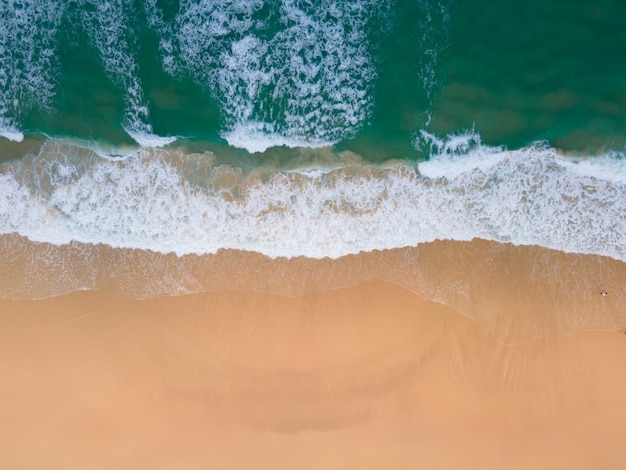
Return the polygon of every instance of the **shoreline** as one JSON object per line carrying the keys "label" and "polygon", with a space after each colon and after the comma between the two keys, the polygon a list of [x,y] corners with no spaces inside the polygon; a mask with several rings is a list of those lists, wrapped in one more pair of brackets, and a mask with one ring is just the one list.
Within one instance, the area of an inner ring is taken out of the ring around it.
{"label": "shoreline", "polygon": [[[539,338],[557,338],[592,330],[612,331],[626,326],[626,291],[623,287],[626,276],[626,263],[607,257],[566,253],[534,246],[517,246],[482,240],[468,242],[438,241],[411,248],[366,252],[337,259],[285,258],[272,259],[257,253],[232,250],[223,250],[214,255],[180,257],[143,250],[116,249],[103,245],[72,244],[61,246],[32,242],[16,235],[1,235],[0,240],[0,259],[6,268],[0,275],[0,297],[17,299],[42,298],[63,295],[73,291],[90,290],[107,292],[117,296],[141,298],[232,290],[249,291],[292,296],[331,291],[373,281],[384,281],[405,288],[424,299],[441,303],[476,321],[502,341],[512,344]],[[506,327],[516,316],[534,318],[525,331]]]}

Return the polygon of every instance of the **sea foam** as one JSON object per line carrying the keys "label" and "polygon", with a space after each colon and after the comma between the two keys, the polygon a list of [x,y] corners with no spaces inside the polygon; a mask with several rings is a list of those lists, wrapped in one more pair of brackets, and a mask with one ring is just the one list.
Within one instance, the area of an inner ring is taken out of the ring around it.
{"label": "sea foam", "polygon": [[49,110],[50,103],[56,91],[56,73],[58,68],[56,53],[56,34],[64,9],[64,3],[56,0],[23,0],[19,1],[5,0],[0,8],[0,136],[19,143],[24,137],[21,127],[23,114],[34,107],[43,112]]}
{"label": "sea foam", "polygon": [[11,122],[6,122],[9,120],[0,119],[0,136],[5,138],[11,141],[18,142],[22,142],[24,138],[24,134],[15,127]]}
{"label": "sea foam", "polygon": [[258,152],[277,145],[315,147],[327,145],[354,135],[371,116],[373,103],[373,83],[376,73],[365,25],[385,12],[387,3],[368,0],[345,2],[324,1],[313,4],[307,1],[287,0],[280,2],[265,2],[258,0],[234,2],[225,0],[209,2],[182,0],[173,24],[165,22],[156,2],[152,0],[145,7],[148,23],[158,31],[164,68],[173,75],[190,74],[196,82],[210,90],[220,106],[223,123],[222,135],[230,145]]}
{"label": "sea foam", "polygon": [[380,167],[357,164],[305,171],[247,171],[226,165],[217,165],[212,154],[186,154],[176,150],[140,150],[121,158],[104,158],[89,150],[49,141],[37,155],[0,166],[0,234],[17,233],[36,241],[65,245],[73,241],[178,254],[205,254],[228,248],[261,253],[271,257],[337,258],[352,253],[412,246],[439,239],[466,240],[477,238],[521,245],[537,245],[566,252],[604,255],[626,261],[626,184],[620,176],[626,163],[619,156],[605,157],[609,163],[588,168],[588,160],[573,160],[561,156],[544,144],[513,151],[503,150],[487,155],[479,149],[464,156],[435,156],[430,161],[415,165],[404,163]]}

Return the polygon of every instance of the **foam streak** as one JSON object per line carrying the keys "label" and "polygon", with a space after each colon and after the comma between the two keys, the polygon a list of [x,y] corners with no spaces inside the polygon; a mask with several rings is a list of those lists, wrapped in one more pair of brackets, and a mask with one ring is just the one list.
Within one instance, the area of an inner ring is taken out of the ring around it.
{"label": "foam streak", "polygon": [[99,52],[105,70],[119,86],[125,90],[126,107],[123,127],[132,138],[143,147],[159,147],[173,142],[176,137],[162,137],[154,135],[149,117],[149,107],[144,97],[142,85],[139,75],[139,67],[134,57],[135,39],[130,23],[133,14],[128,2],[119,0],[106,2],[95,2],[92,9],[83,9],[83,24],[89,35]]}

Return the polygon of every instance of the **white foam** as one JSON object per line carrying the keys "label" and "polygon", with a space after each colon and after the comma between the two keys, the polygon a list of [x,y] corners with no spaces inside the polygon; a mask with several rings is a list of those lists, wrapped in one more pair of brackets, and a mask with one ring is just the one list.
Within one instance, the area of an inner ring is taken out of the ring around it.
{"label": "white foam", "polygon": [[165,21],[164,16],[158,5],[158,0],[145,0],[143,4],[147,22],[150,27],[155,30],[159,39],[159,49],[161,53],[161,58],[164,70],[171,74],[175,74],[177,61],[175,47],[173,42],[174,34],[172,30],[172,24]]}
{"label": "white foam", "polygon": [[221,135],[233,147],[245,149],[250,153],[263,152],[272,147],[276,147],[283,146],[291,148],[303,147],[314,148],[318,148],[330,146],[334,143],[324,140],[310,139],[306,140],[302,139],[290,138],[280,134],[273,132],[273,125],[266,123],[262,123],[246,122],[248,123],[235,125],[233,129]]}
{"label": "white foam", "polygon": [[[269,6],[260,1],[233,2],[229,1],[200,2],[183,0],[170,38],[160,41],[165,69],[174,74],[190,73],[198,83],[210,89],[220,104],[224,123],[223,134],[230,144],[256,152],[274,145],[293,145],[318,146],[336,142],[352,135],[368,120],[372,112],[375,71],[365,30],[366,22],[384,10],[386,2],[367,0],[339,3],[326,0],[312,4],[306,1],[286,0]],[[154,5],[147,7],[149,20],[163,35],[169,31]]]}
{"label": "white foam", "polygon": [[430,178],[438,178],[443,177],[454,178],[463,173],[478,169],[486,171],[507,155],[504,148],[483,145],[479,134],[473,129],[468,131],[446,135],[443,139],[423,130],[420,131],[421,142],[427,144],[429,148],[430,160],[420,163],[418,167],[421,174]]}
{"label": "white foam", "polygon": [[18,142],[22,142],[24,138],[24,134],[18,130],[14,127],[9,125],[5,126],[0,120],[0,136],[5,138],[11,141]]}
{"label": "white foam", "polygon": [[599,179],[607,180],[622,184],[626,184],[626,165],[624,161],[624,155],[616,152],[609,152],[602,155],[591,157],[577,157],[563,158],[558,160],[559,164],[565,166],[569,171],[573,171],[582,175],[589,175]]}
{"label": "white foam", "polygon": [[18,2],[4,1],[0,9],[0,135],[14,141],[21,141],[24,137],[20,129],[22,116],[30,109],[37,108],[43,112],[47,111],[56,88],[56,80],[57,60],[55,35],[65,7],[64,2],[53,0],[23,0]]}
{"label": "white foam", "polygon": [[[451,169],[429,177],[410,164],[398,164],[385,168],[351,167],[310,171],[275,172],[265,181],[224,165],[215,166],[213,156],[185,155],[177,151],[141,150],[124,158],[103,158],[90,151],[58,143],[47,143],[37,157],[0,165],[0,233],[16,232],[33,240],[65,245],[73,240],[93,244],[103,243],[116,247],[147,249],[165,253],[213,253],[226,248],[260,252],[271,257],[338,257],[352,253],[412,246],[438,239],[468,240],[478,238],[521,245],[537,245],[567,252],[605,255],[626,261],[626,183],[609,172],[585,171],[585,167],[557,155],[555,150],[539,145],[520,150],[501,152],[493,164],[454,171],[459,159],[439,162]],[[622,172],[625,163],[615,163]]]}
{"label": "white foam", "polygon": [[124,127],[125,130],[140,146],[148,148],[158,148],[166,146],[176,141],[178,137],[172,136],[159,136],[145,130],[141,129],[134,130]]}

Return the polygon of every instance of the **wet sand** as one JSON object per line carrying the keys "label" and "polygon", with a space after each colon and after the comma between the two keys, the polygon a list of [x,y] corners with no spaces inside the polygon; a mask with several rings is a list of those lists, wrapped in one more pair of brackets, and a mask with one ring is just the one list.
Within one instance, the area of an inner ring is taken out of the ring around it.
{"label": "wet sand", "polygon": [[[438,243],[409,258],[420,261],[422,286],[435,286],[430,298],[447,295],[450,306],[424,299],[395,279],[375,280],[353,276],[354,284],[331,290],[315,286],[290,295],[251,289],[227,290],[141,300],[125,297],[116,288],[77,292],[40,300],[0,300],[0,468],[169,468],[499,468],[622,468],[626,431],[626,343],[623,295],[624,263],[593,257],[558,255],[548,263],[556,279],[522,263],[532,251],[478,241],[470,243]],[[381,254],[400,277],[407,252]],[[600,296],[597,286],[583,283],[587,274],[610,291],[607,297]],[[493,270],[469,268],[490,253]],[[266,263],[281,264],[260,259],[247,272],[268,273]],[[549,279],[566,290],[537,289]],[[370,255],[359,255],[349,262],[366,267]]]}

